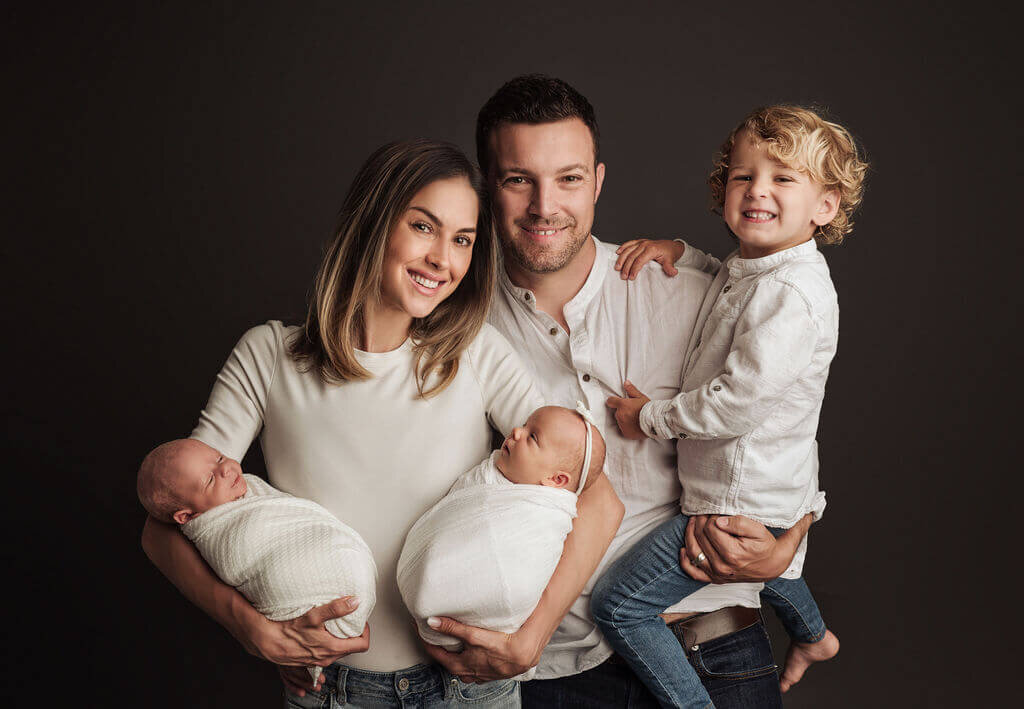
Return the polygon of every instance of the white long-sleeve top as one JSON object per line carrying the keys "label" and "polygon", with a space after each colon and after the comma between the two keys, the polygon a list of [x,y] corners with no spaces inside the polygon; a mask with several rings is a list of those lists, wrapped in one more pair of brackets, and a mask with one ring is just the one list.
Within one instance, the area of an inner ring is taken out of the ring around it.
{"label": "white long-sleeve top", "polygon": [[[650,401],[641,411],[641,428],[654,439],[676,439],[679,471],[683,486],[681,509],[686,514],[743,514],[768,526],[788,528],[810,511],[818,518],[825,506],[824,493],[818,490],[818,458],[815,437],[829,366],[838,345],[838,301],[825,260],[813,240],[762,258],[743,259],[732,253],[721,266],[702,308],[703,327],[691,342],[679,392],[675,397]],[[798,574],[803,556],[803,546],[786,575]]]}
{"label": "white long-sleeve top", "polygon": [[[687,246],[676,277],[665,276],[657,264],[647,264],[634,281],[622,280],[614,269],[616,247],[596,240],[595,264],[581,289],[562,310],[570,330],[565,332],[551,316],[537,308],[533,292],[513,285],[502,268],[498,290],[488,320],[504,334],[528,362],[546,402],[572,408],[577,400],[587,404],[607,442],[605,472],[625,507],[625,517],[602,562],[544,650],[536,677],[546,679],[579,673],[600,664],[612,653],[593,621],[589,608],[592,585],[607,566],[661,523],[677,514],[681,491],[676,465],[675,446],[669,441],[633,441],[622,437],[604,402],[609,395],[623,396],[623,383],[627,378],[652,398],[669,398],[678,391],[685,353],[712,276],[697,269],[717,266],[717,261]],[[759,582],[707,586],[668,609],[675,612],[704,612],[735,605],[759,608]]]}
{"label": "white long-sleeve top", "polygon": [[506,435],[541,404],[530,375],[504,338],[491,327],[486,325],[461,358],[457,377],[443,392],[426,400],[417,398],[411,341],[386,353],[356,353],[360,363],[374,375],[371,379],[336,385],[324,384],[314,372],[300,372],[286,350],[286,338],[297,330],[275,321],[250,329],[237,344],[219,375],[192,436],[239,461],[255,437],[259,434],[271,484],[281,490],[319,503],[365,539],[378,566],[377,604],[370,617],[371,641],[368,652],[346,656],[345,665],[386,673],[431,660],[421,648],[414,625],[402,601],[396,583],[396,565],[406,534],[418,518],[444,495],[458,476],[484,458],[491,451],[491,426]]}

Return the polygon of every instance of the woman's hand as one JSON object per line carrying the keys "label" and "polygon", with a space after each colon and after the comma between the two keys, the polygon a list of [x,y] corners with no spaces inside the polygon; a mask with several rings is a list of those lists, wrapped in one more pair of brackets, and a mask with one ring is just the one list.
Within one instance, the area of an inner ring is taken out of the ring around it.
{"label": "woman's hand", "polygon": [[[690,518],[685,533],[685,547],[680,550],[680,561],[683,571],[696,580],[713,583],[746,582],[760,582],[776,578],[785,572],[812,520],[809,514],[777,539],[760,523],[742,516],[699,515]],[[698,565],[692,562],[703,553],[704,557]]]}
{"label": "woman's hand", "polygon": [[303,615],[288,621],[269,621],[252,628],[239,639],[249,652],[278,665],[303,667],[314,665],[325,667],[348,654],[364,652],[369,648],[369,625],[360,636],[345,639],[336,637],[323,627],[327,621],[347,615],[358,607],[358,598],[344,597],[312,609]]}
{"label": "woman's hand", "polygon": [[685,244],[669,240],[658,240],[638,239],[625,242],[616,251],[618,257],[614,268],[620,271],[620,278],[624,280],[634,280],[644,265],[652,260],[660,264],[665,274],[669,276],[675,276],[678,272],[674,265],[682,256],[685,250]]}
{"label": "woman's hand", "polygon": [[509,678],[524,672],[538,664],[543,646],[529,637],[523,629],[511,634],[491,631],[463,624],[450,618],[428,619],[429,626],[437,631],[457,638],[463,642],[463,651],[451,652],[439,646],[423,642],[425,649],[432,658],[465,683],[477,683]]}
{"label": "woman's hand", "polygon": [[299,697],[304,697],[307,691],[312,691],[316,692],[321,690],[323,686],[325,676],[322,672],[314,685],[309,672],[305,667],[289,666],[278,666],[277,668],[282,681],[286,688],[286,690]]}

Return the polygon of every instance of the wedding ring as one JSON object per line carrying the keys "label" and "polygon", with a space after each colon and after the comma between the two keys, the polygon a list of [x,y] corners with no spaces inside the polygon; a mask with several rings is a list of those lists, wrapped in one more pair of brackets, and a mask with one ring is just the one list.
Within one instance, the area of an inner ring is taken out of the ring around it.
{"label": "wedding ring", "polygon": [[704,552],[700,552],[697,557],[692,559],[692,563],[696,566],[700,566],[707,558]]}

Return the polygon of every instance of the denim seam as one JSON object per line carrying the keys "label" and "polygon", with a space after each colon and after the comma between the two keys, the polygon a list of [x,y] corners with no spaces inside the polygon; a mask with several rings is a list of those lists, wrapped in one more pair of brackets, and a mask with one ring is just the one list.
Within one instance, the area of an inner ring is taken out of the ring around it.
{"label": "denim seam", "polygon": [[[630,641],[628,637],[621,633],[617,626],[613,626],[615,631],[632,651],[636,657],[638,657],[650,675],[655,678],[666,695],[673,694],[664,684],[658,674],[654,672],[641,653],[637,652],[637,650]],[[666,574],[674,571],[674,567],[669,567],[660,572],[656,577],[635,592],[629,595],[613,609],[611,613],[613,620],[619,620],[619,612],[621,608],[628,601],[632,600],[641,592],[657,582],[662,577]]]}
{"label": "denim seam", "polygon": [[816,642],[822,639],[825,635],[825,631],[816,634],[812,632],[804,615],[800,610],[789,598],[772,587],[765,585],[762,592],[770,592],[784,601],[795,613],[798,616],[807,636],[811,638],[810,642]]}
{"label": "denim seam", "polygon": [[[513,693],[517,684],[515,680],[510,680],[506,688],[500,688],[489,694],[478,697],[468,697],[463,694],[458,684],[454,685],[454,693],[458,698],[460,702],[476,703],[498,699]],[[493,682],[497,683],[498,679]]]}

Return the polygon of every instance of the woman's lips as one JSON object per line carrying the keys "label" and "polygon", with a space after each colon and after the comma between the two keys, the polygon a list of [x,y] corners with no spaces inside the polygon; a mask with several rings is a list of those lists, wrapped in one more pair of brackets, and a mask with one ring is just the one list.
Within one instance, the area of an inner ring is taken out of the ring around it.
{"label": "woman's lips", "polygon": [[410,270],[406,270],[410,280],[416,290],[425,295],[431,296],[436,294],[440,288],[447,281],[431,278],[425,274]]}

